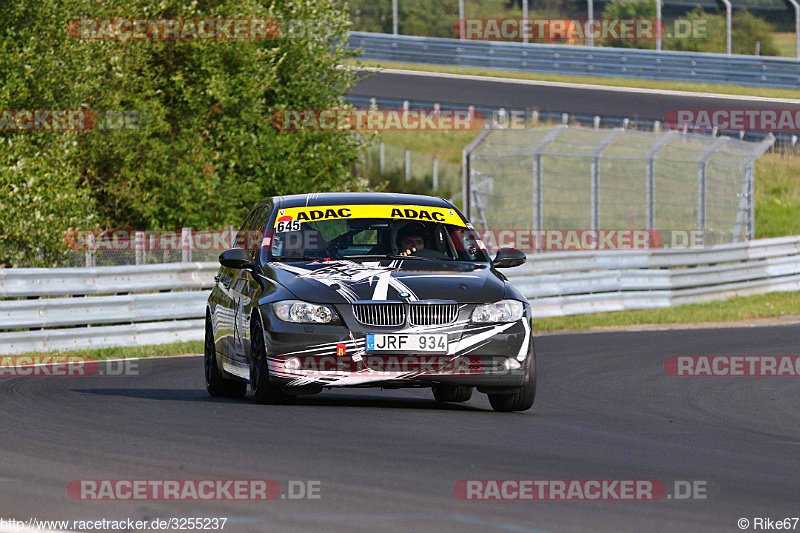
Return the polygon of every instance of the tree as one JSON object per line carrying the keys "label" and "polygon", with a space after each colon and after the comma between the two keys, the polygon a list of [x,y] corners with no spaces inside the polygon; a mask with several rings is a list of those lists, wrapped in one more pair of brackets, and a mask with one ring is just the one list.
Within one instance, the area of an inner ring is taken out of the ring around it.
{"label": "tree", "polygon": [[[655,19],[656,15],[656,7],[655,0],[646,0],[633,2],[622,0],[614,0],[607,4],[603,12],[603,18],[628,20],[635,19]],[[623,48],[655,48],[655,41],[651,40],[637,39],[609,39],[600,42],[605,46]]]}
{"label": "tree", "polygon": [[[732,32],[731,37],[732,53],[750,55],[755,53],[756,42],[760,42],[760,54],[768,56],[778,56],[778,51],[774,43],[771,25],[767,22],[754,16],[746,10],[734,10],[731,20]],[[711,14],[698,7],[687,14],[685,18],[689,20],[697,20],[705,22],[704,36],[665,40],[665,46],[670,49],[702,52],[723,53],[727,52],[726,33],[726,18],[724,14]]]}
{"label": "tree", "polygon": [[[335,0],[207,0],[189,3],[178,0],[39,0],[6,0],[0,21],[0,109],[64,109],[131,110],[146,118],[138,128],[115,131],[0,133],[0,262],[46,264],[63,255],[63,234],[68,228],[103,227],[150,229],[188,226],[208,228],[237,223],[253,203],[269,195],[356,188],[350,170],[360,144],[349,132],[281,132],[272,127],[269,117],[279,109],[315,109],[345,106],[343,95],[357,74],[337,66],[352,54],[342,46],[349,24],[346,8]],[[82,40],[68,36],[67,27],[73,17],[114,18],[123,13],[132,18],[169,19],[260,18],[300,22],[307,31],[272,40],[223,40],[201,41],[149,40]]]}

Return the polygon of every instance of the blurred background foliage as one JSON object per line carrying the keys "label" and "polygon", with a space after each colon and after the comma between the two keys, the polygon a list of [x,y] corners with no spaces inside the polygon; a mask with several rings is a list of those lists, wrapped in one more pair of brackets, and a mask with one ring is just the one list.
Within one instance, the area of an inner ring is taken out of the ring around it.
{"label": "blurred background foliage", "polygon": [[[45,109],[131,110],[143,118],[138,129],[73,132],[28,132],[0,131],[0,265],[55,266],[65,257],[64,233],[71,228],[219,228],[228,224],[239,225],[250,206],[269,195],[313,191],[357,189],[364,186],[351,175],[362,139],[345,132],[280,132],[271,126],[270,117],[276,110],[337,107],[345,105],[342,95],[353,82],[355,73],[336,67],[352,53],[331,44],[331,37],[344,37],[351,26],[346,6],[335,0],[101,0],[3,0],[0,12],[0,110]],[[295,37],[262,41],[242,40],[177,41],[173,40],[81,40],[67,35],[69,20],[83,18],[267,18],[310,21],[312,30]]]}

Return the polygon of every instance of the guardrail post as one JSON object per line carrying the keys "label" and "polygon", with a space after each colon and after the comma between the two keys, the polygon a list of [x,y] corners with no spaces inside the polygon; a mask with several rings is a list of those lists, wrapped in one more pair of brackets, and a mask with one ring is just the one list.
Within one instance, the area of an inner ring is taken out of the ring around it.
{"label": "guardrail post", "polygon": [[135,256],[135,264],[138,265],[145,263],[144,259],[145,247],[145,233],[141,231],[137,231],[134,238]]}
{"label": "guardrail post", "polygon": [[662,28],[662,8],[661,4],[662,0],[656,0],[656,24],[657,26],[656,47],[657,52],[662,50],[662,34],[661,36]]}
{"label": "guardrail post", "polygon": [[776,139],[771,132],[766,138],[755,147],[748,160],[745,164],[745,174],[740,195],[739,207],[737,211],[736,225],[734,229],[733,242],[738,242],[742,220],[746,216],[745,228],[747,233],[747,240],[754,240],[754,224],[755,220],[754,211],[754,164],[756,159],[773,146]]}
{"label": "guardrail post", "polygon": [[705,244],[706,216],[706,200],[707,164],[709,159],[717,152],[719,148],[730,139],[727,137],[718,137],[701,157],[698,163],[698,186],[697,221],[698,239],[701,246]]}
{"label": "guardrail post", "polygon": [[437,157],[434,157],[433,160],[432,186],[432,187],[434,191],[438,190],[438,170],[439,162]]}
{"label": "guardrail post", "polygon": [[655,156],[671,139],[677,135],[677,131],[671,130],[666,133],[646,154],[646,196],[647,218],[647,229],[651,230],[655,229],[655,175],[654,160]]}
{"label": "guardrail post", "polygon": [[96,241],[95,236],[93,232],[89,232],[86,239],[85,264],[86,268],[91,268],[96,266],[95,263],[94,250],[96,245]]}
{"label": "guardrail post", "polygon": [[592,153],[591,166],[591,229],[595,231],[599,230],[600,207],[599,194],[599,156],[624,130],[624,128],[616,128],[606,135],[602,140],[595,148]]}
{"label": "guardrail post", "polygon": [[[522,17],[525,22],[528,18],[529,13],[528,12],[528,0],[522,0]],[[528,43],[528,34],[523,29],[523,43]],[[524,28],[524,23],[523,26]]]}
{"label": "guardrail post", "polygon": [[469,220],[472,218],[471,209],[472,165],[472,153],[480,143],[482,143],[492,130],[488,128],[483,128],[478,134],[462,151],[462,210]]}
{"label": "guardrail post", "polygon": [[748,204],[748,211],[747,228],[748,240],[754,240],[754,224],[755,220],[754,207],[754,164],[752,161],[748,167],[746,182],[747,182],[748,186],[747,200]]}
{"label": "guardrail post", "polygon": [[380,141],[379,148],[379,160],[380,176],[383,177],[385,170],[385,145],[384,141]]}
{"label": "guardrail post", "polygon": [[[533,153],[533,172],[532,176],[533,184],[533,193],[532,198],[533,210],[532,229],[540,232],[543,228],[543,210],[542,177],[543,173],[542,164],[542,154],[546,147],[555,140],[561,132],[569,127],[563,124],[554,127],[534,146]],[[536,238],[535,251],[541,251],[543,248],[539,242],[540,234],[535,234]]]}
{"label": "guardrail post", "polygon": [[192,232],[191,228],[182,228],[181,235],[182,262],[186,263],[192,261]]}
{"label": "guardrail post", "polygon": [[731,41],[732,23],[732,5],[730,0],[721,0],[725,6],[726,10],[726,45],[727,55],[731,55],[732,51]]}
{"label": "guardrail post", "polygon": [[465,39],[465,11],[464,0],[459,0],[458,4],[459,14],[459,39]]}
{"label": "guardrail post", "polygon": [[405,149],[404,165],[405,167],[405,181],[409,181],[411,177],[411,170],[410,165],[411,167],[410,158],[410,151],[409,149]]}

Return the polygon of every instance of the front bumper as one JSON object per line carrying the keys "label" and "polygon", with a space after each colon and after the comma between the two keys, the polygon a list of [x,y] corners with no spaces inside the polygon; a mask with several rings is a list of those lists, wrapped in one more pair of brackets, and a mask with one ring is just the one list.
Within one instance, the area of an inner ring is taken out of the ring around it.
{"label": "front bumper", "polygon": [[[346,306],[335,307],[344,322],[340,325],[312,325],[288,323],[278,320],[267,305],[262,307],[271,382],[287,391],[317,390],[321,387],[429,387],[436,384],[454,384],[487,388],[511,388],[521,386],[527,377],[534,355],[528,308],[522,319],[514,323],[477,325],[468,323],[473,306],[462,305],[457,320],[452,324],[440,326],[413,326],[396,327],[364,326],[357,321]],[[449,350],[446,354],[431,354],[406,352],[388,353],[367,353],[365,340],[368,333],[447,333]]]}

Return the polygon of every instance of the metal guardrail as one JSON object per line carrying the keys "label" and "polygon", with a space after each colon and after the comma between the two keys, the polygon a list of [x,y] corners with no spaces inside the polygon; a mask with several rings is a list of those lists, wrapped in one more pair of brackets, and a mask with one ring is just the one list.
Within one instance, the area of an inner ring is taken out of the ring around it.
{"label": "metal guardrail", "polygon": [[38,269],[0,269],[0,355],[40,351],[57,351],[92,348],[159,344],[202,339],[206,298],[220,264],[214,262],[202,263],[173,263],[154,265],[82,268]]}
{"label": "metal guardrail", "polygon": [[107,326],[28,331],[0,332],[0,355],[9,355],[32,352],[79,350],[94,348],[153,345],[202,340],[204,331],[204,319],[194,319]]}
{"label": "metal guardrail", "polygon": [[800,290],[800,236],[794,236],[721,245],[706,249],[540,253],[531,256],[524,266],[506,272],[509,278],[531,302],[534,316],[539,317],[673,306],[776,291]]}
{"label": "metal guardrail", "polygon": [[[642,118],[633,119],[623,116],[601,115],[540,109],[535,110],[510,108],[498,106],[476,105],[471,107],[487,120],[487,126],[495,127],[494,121],[502,125],[500,118],[513,115],[522,118],[526,124],[536,125],[541,122],[555,124],[592,125],[596,128],[621,128],[639,131],[661,131],[664,126],[662,121]],[[398,109],[402,108],[432,110],[464,110],[464,105],[443,103],[432,101],[408,100],[376,96],[372,97],[348,94],[346,98],[354,107],[364,109],[374,105],[380,109]],[[771,132],[743,130],[717,130],[717,135],[725,135],[747,141],[763,141]],[[794,150],[798,148],[798,135],[793,132],[772,132],[775,138],[775,148]],[[695,133],[714,135],[714,131],[696,131]]]}
{"label": "metal guardrail", "polygon": [[[155,344],[202,339],[206,298],[218,263],[173,264],[82,269],[0,269],[0,355],[30,352]],[[661,307],[776,291],[800,291],[800,235],[722,245],[704,249],[558,252],[531,254],[526,265],[504,272],[532,303],[534,317],[539,317]]]}
{"label": "metal guardrail", "polygon": [[71,295],[110,294],[164,290],[188,290],[212,287],[212,280],[219,267],[215,261],[206,263],[168,263],[153,265],[83,268],[62,268],[50,269],[34,268],[0,269],[0,298],[31,297]]}
{"label": "metal guardrail", "polygon": [[729,83],[753,86],[795,88],[800,87],[800,62],[793,58],[781,58],[754,56],[596,47],[465,40],[358,32],[351,32],[348,46],[353,49],[363,47],[363,58],[394,61],[464,66],[519,71],[597,76],[714,83]]}

